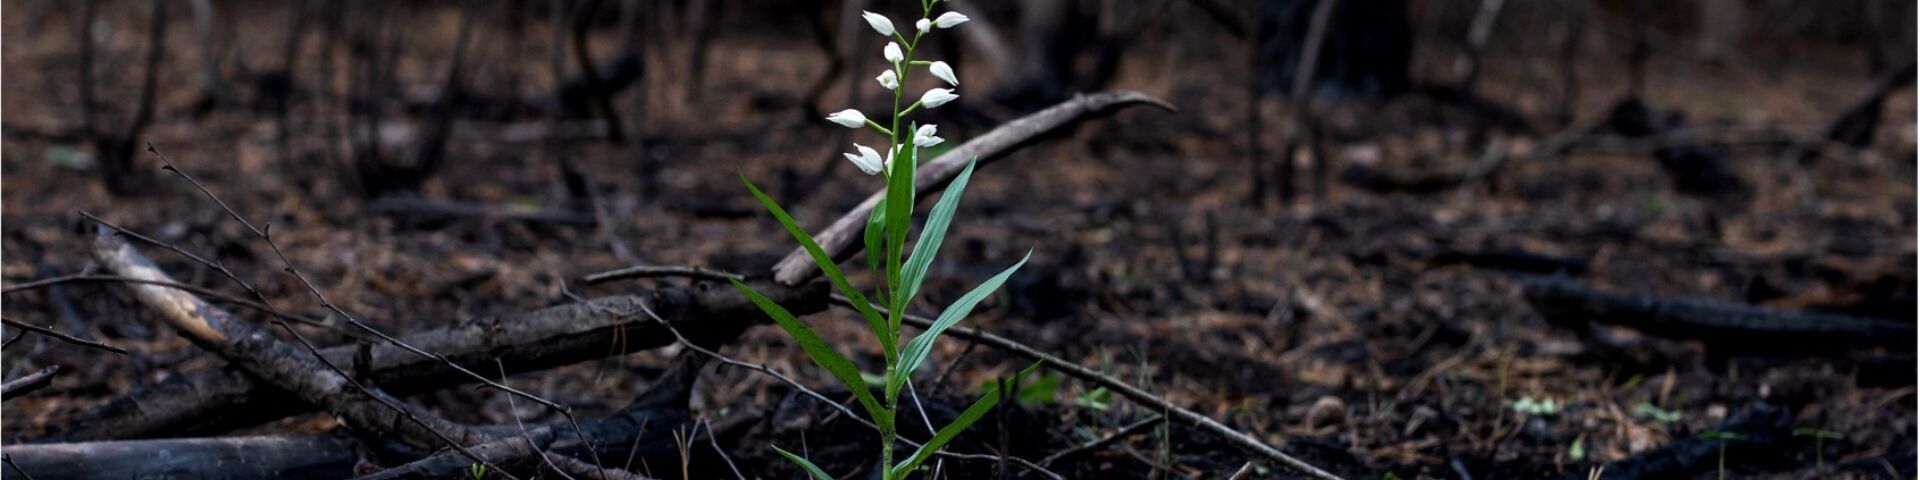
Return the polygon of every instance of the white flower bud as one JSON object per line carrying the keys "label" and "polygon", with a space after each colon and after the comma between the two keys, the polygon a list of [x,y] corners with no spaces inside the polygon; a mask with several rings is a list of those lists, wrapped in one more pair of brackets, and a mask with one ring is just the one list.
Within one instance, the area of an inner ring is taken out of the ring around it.
{"label": "white flower bud", "polygon": [[868,175],[873,175],[879,173],[885,163],[874,149],[858,144],[854,144],[860,154],[856,155],[852,153],[842,153],[846,158],[853,163],[864,173]]}
{"label": "white flower bud", "polygon": [[911,140],[915,146],[923,148],[931,147],[942,143],[944,139],[934,135],[937,131],[937,126],[932,124],[928,124],[919,127],[915,132]]}
{"label": "white flower bud", "polygon": [[929,67],[930,73],[937,78],[946,82],[954,86],[958,85],[957,77],[950,65],[943,61],[935,61]]}
{"label": "white flower bud", "polygon": [[829,115],[826,119],[832,122],[848,128],[860,128],[864,126],[868,119],[859,111],[854,109],[847,109]]}
{"label": "white flower bud", "polygon": [[895,32],[894,24],[884,15],[862,10],[862,18],[875,30],[884,36],[893,36]]}
{"label": "white flower bud", "polygon": [[958,98],[951,89],[941,88],[933,88],[924,93],[919,102],[927,108],[935,108],[950,102]]}
{"label": "white flower bud", "polygon": [[878,76],[876,79],[884,88],[891,91],[897,89],[899,85],[897,74],[894,70],[888,69]]}
{"label": "white flower bud", "polygon": [[890,42],[883,50],[883,57],[891,63],[898,63],[904,60],[904,56],[897,42]]}
{"label": "white flower bud", "polygon": [[940,28],[945,29],[967,22],[970,18],[963,14],[956,12],[949,11],[939,16],[933,21],[934,25]]}
{"label": "white flower bud", "polygon": [[930,20],[925,18],[922,18],[915,23],[915,26],[920,33],[927,33],[931,28],[932,24]]}

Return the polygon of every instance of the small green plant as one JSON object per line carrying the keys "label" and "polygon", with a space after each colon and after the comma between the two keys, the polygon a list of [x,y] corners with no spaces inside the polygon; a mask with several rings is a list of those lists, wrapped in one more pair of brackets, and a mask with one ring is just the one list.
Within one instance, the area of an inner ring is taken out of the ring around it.
{"label": "small green plant", "polygon": [[1824,440],[1831,439],[1837,440],[1844,438],[1844,434],[1840,432],[1831,431],[1814,428],[1809,428],[1803,427],[1792,430],[1792,435],[1798,437],[1813,437],[1815,442],[1816,467],[1820,468],[1824,468]]}
{"label": "small green plant", "polygon": [[487,468],[485,464],[481,463],[472,463],[469,468],[469,472],[473,480],[481,480],[485,477]]}
{"label": "small green plant", "polygon": [[1677,422],[1683,418],[1683,414],[1677,411],[1662,409],[1650,403],[1639,403],[1634,406],[1632,411],[1635,415],[1649,418],[1662,423],[1673,423]]}
{"label": "small green plant", "polygon": [[1726,450],[1728,441],[1738,441],[1747,440],[1746,436],[1738,433],[1719,431],[1707,431],[1698,436],[1703,439],[1718,441],[1718,473],[1717,478],[1721,480],[1725,480],[1726,476]]}
{"label": "small green plant", "polygon": [[[864,292],[853,286],[831,257],[786,211],[742,175],[746,187],[805,249],[831,283],[852,302],[880,344],[885,364],[884,375],[865,374],[785,309],[738,280],[733,283],[797,342],[813,360],[847,387],[880,432],[881,479],[903,479],[942,447],[997,405],[1005,391],[1019,386],[1019,378],[1038,366],[1037,362],[1011,381],[986,388],[985,394],[903,461],[894,462],[894,450],[898,440],[895,421],[902,389],[929,355],[936,339],[966,316],[1025,262],[1026,258],[981,284],[946,308],[928,329],[901,346],[901,317],[916,295],[944,238],[974,167],[971,162],[958,174],[929,215],[908,258],[902,261],[915,200],[915,172],[922,150],[942,144],[935,125],[902,124],[907,116],[917,110],[935,108],[959,98],[950,88],[931,88],[904,109],[901,91],[917,67],[951,87],[959,85],[953,69],[945,62],[914,59],[917,43],[934,28],[947,29],[968,21],[967,16],[954,12],[932,15],[938,0],[921,0],[922,13],[911,39],[896,29],[892,21],[879,13],[863,12],[863,20],[879,33],[892,39],[882,51],[889,67],[874,79],[894,95],[889,123],[884,127],[853,108],[834,113],[825,119],[851,129],[873,129],[888,139],[886,155],[856,142],[856,153],[843,154],[865,174],[883,176],[885,193],[881,202],[873,209],[863,231],[867,265],[875,280],[873,295],[888,312],[882,315]],[[776,451],[820,480],[833,479],[807,459],[775,447]],[[868,380],[884,391],[876,398]]]}
{"label": "small green plant", "polygon": [[1557,401],[1551,398],[1540,399],[1536,399],[1532,397],[1522,397],[1510,403],[1511,408],[1517,413],[1535,416],[1547,416],[1557,414],[1560,410],[1560,406]]}

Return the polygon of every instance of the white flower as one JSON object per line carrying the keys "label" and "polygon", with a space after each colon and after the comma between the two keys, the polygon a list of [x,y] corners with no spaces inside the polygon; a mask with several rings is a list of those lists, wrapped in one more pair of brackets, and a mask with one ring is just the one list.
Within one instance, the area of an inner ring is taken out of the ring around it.
{"label": "white flower", "polygon": [[945,61],[935,61],[929,67],[930,73],[934,76],[954,86],[958,86],[958,81],[954,71]]}
{"label": "white flower", "polygon": [[875,30],[884,36],[891,36],[895,34],[895,29],[892,21],[883,15],[863,10],[862,15],[865,21]]}
{"label": "white flower", "polygon": [[935,135],[938,126],[932,124],[928,124],[919,127],[915,132],[911,140],[915,146],[923,148],[931,147],[942,143],[944,139]]}
{"label": "white flower", "polygon": [[924,93],[919,102],[927,108],[935,108],[950,102],[958,98],[958,95],[954,94],[952,89],[940,88],[933,88]]}
{"label": "white flower", "polygon": [[856,155],[852,153],[842,153],[846,158],[853,163],[864,173],[868,175],[873,175],[879,173],[885,163],[874,149],[858,144],[853,144],[861,154]]}
{"label": "white flower", "polygon": [[925,18],[922,18],[915,23],[915,26],[920,33],[927,33],[931,28],[932,24],[930,20]]}
{"label": "white flower", "polygon": [[897,74],[894,70],[889,69],[880,74],[876,79],[886,90],[894,90],[899,86]]}
{"label": "white flower", "polygon": [[859,111],[854,109],[847,109],[829,115],[826,119],[832,122],[848,128],[860,128],[864,126],[868,119]]}
{"label": "white flower", "polygon": [[897,42],[890,42],[883,50],[883,56],[891,63],[898,63],[904,60],[904,56]]}
{"label": "white flower", "polygon": [[945,29],[967,22],[970,18],[963,14],[950,11],[943,14],[934,19],[933,23],[940,28]]}

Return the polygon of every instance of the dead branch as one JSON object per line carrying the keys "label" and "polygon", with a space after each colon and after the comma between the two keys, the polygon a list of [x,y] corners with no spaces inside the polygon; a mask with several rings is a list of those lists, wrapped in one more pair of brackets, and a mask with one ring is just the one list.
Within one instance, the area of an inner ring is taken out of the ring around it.
{"label": "dead branch", "polygon": [[[665,288],[635,296],[606,297],[517,314],[483,318],[400,337],[401,342],[441,355],[470,369],[485,368],[496,358],[505,363],[510,374],[538,371],[595,359],[657,348],[674,343],[670,333],[651,320],[620,315],[646,305],[670,319],[681,330],[698,341],[726,338],[765,320],[761,312],[733,289],[700,285]],[[318,409],[283,389],[261,383],[234,367],[180,374],[138,389],[93,410],[80,414],[67,430],[55,432],[35,441],[80,441],[218,434]],[[381,342],[371,348],[370,380],[397,396],[409,396],[472,383],[473,379],[441,363]],[[825,310],[823,283],[794,288],[756,281],[756,288],[800,315]],[[356,356],[352,345],[325,349],[322,356],[337,363],[351,362]]]}
{"label": "dead branch", "polygon": [[[336,434],[307,434],[282,436],[144,440],[8,446],[8,454],[19,457],[26,468],[49,478],[86,479],[114,479],[164,474],[165,478],[234,478],[336,479],[349,477],[362,451],[369,448],[382,457],[417,462],[423,454],[409,451],[390,451],[382,445],[356,445]],[[599,454],[640,455],[653,460],[665,460],[679,454],[669,439],[671,431],[685,426],[691,419],[686,403],[698,364],[678,364],[630,405],[613,414],[584,422],[580,427]],[[563,421],[539,426],[514,440],[525,440],[520,446],[503,443],[474,449],[509,456],[507,451],[530,443],[567,455],[585,455],[582,443],[558,434],[574,427]],[[451,462],[429,463],[386,470],[377,475],[417,474],[438,478],[462,478],[471,462],[453,452]],[[507,437],[522,430],[519,426],[495,425],[475,428],[493,435]],[[696,355],[683,358],[697,360],[704,358]]]}
{"label": "dead branch", "polygon": [[58,365],[53,365],[40,370],[0,384],[0,400],[5,400],[28,394],[50,385],[53,376],[59,373],[62,368]]}
{"label": "dead branch", "polygon": [[1531,305],[1545,317],[1584,331],[1587,321],[1627,327],[1652,335],[1712,342],[1712,346],[1747,351],[1814,352],[1841,352],[1877,347],[1900,351],[1911,351],[1916,328],[1910,323],[1810,311],[1785,311],[1698,297],[1665,297],[1597,291],[1561,277],[1530,279],[1524,283],[1524,294]]}
{"label": "dead branch", "polygon": [[194,438],[7,446],[7,455],[22,471],[31,472],[37,479],[58,480],[149,478],[186,479],[247,479],[274,478],[286,480],[347,478],[357,457],[351,442],[332,434]]}
{"label": "dead branch", "polygon": [[[975,138],[930,161],[924,162],[917,170],[917,198],[925,198],[945,187],[969,161],[976,159],[982,165],[993,163],[1024,146],[1034,143],[1056,130],[1111,113],[1123,107],[1141,104],[1152,105],[1171,112],[1174,108],[1163,101],[1138,92],[1115,90],[1080,96],[1005,124],[984,135]],[[859,235],[871,210],[884,198],[884,192],[876,192],[858,206],[844,214],[827,228],[815,234],[817,242],[837,260],[845,259],[857,252]],[[773,267],[776,281],[788,285],[798,285],[818,274],[818,268],[804,250],[796,248]]]}
{"label": "dead branch", "polygon": [[[492,435],[430,415],[383,392],[365,386],[319,354],[319,350],[290,327],[285,329],[309,350],[301,353],[258,327],[186,292],[148,284],[128,284],[138,300],[195,344],[217,354],[263,381],[290,390],[302,399],[320,406],[350,426],[369,432],[382,432],[416,448],[450,447],[476,462],[498,469],[497,463],[518,462],[523,458],[485,455],[466,446],[484,444],[496,439]],[[105,269],[130,277],[152,280],[172,280],[122,239],[103,228],[95,238],[92,255]],[[605,470],[568,458],[562,462],[573,472],[609,475]]]}
{"label": "dead branch", "polygon": [[1830,124],[1826,131],[1826,139],[1856,148],[1863,148],[1871,144],[1880,121],[1885,101],[1890,94],[1898,89],[1913,85],[1917,64],[1910,62],[1903,66],[1876,77],[1871,87],[1845,111]]}
{"label": "dead branch", "polygon": [[21,322],[6,318],[0,316],[0,323],[51,337],[78,346],[106,351],[123,355],[128,354],[126,350],[105,343],[79,338],[54,329],[49,327],[42,327]]}

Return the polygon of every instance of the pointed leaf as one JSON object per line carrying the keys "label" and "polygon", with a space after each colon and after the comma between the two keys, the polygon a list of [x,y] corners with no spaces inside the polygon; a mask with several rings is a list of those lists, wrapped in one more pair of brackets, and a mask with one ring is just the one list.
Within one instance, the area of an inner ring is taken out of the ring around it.
{"label": "pointed leaf", "polygon": [[[882,267],[881,262],[885,255],[885,225],[886,202],[884,197],[871,211],[864,232],[864,248],[868,262],[868,272],[881,272]],[[875,280],[876,297],[883,295],[885,279]]]}
{"label": "pointed leaf", "polygon": [[[917,149],[909,147],[897,157],[889,177],[886,199],[887,211],[885,215],[887,255],[887,283],[890,291],[898,290],[900,275],[900,256],[907,234],[915,201],[914,179]],[[897,339],[899,309],[905,305],[887,305],[894,312],[888,319],[888,339]]]}
{"label": "pointed leaf", "polygon": [[[905,473],[910,472],[977,421],[998,404],[1002,396],[1001,388],[996,384],[971,406],[956,417],[954,421],[943,427],[911,456],[892,467],[893,478],[901,478]],[[1023,378],[1037,370],[1041,363],[1037,361],[1017,374],[1009,385],[1017,387]]]}
{"label": "pointed leaf", "polygon": [[931,212],[913,248],[912,253],[902,270],[900,287],[894,293],[894,305],[904,307],[910,305],[942,243],[974,167],[975,163],[971,160],[964,169],[954,179]]}
{"label": "pointed leaf", "polygon": [[891,419],[892,415],[883,415],[887,411],[876,400],[862,378],[860,370],[852,362],[829,346],[805,324],[797,319],[788,311],[735,278],[732,283],[767,314],[800,345],[816,364],[826,369],[849,389],[874,419]]}
{"label": "pointed leaf", "polygon": [[893,398],[918,366],[925,360],[938,336],[968,315],[976,305],[983,300],[1002,284],[1031,257],[1030,250],[1019,262],[984,282],[949,306],[926,330],[913,338],[901,352],[900,362],[888,386],[888,398]]}
{"label": "pointed leaf", "polygon": [[883,352],[889,360],[897,358],[894,342],[886,341],[890,336],[886,320],[874,311],[864,295],[848,283],[838,266],[823,250],[808,232],[798,226],[789,214],[772,199],[760,190],[742,174],[741,179],[748,189],[803,247],[815,261],[822,271],[841,292],[850,299],[855,307],[867,321],[870,327],[882,341]]}
{"label": "pointed leaf", "polygon": [[771,446],[775,451],[792,462],[799,465],[810,474],[813,479],[818,480],[836,480],[808,460],[795,454],[786,451],[776,446]]}

